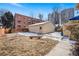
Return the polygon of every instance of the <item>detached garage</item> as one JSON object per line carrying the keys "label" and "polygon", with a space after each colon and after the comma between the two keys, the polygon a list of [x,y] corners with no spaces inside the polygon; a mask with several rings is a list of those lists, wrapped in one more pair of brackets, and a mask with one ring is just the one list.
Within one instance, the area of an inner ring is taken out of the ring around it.
{"label": "detached garage", "polygon": [[49,33],[54,32],[55,28],[55,27],[50,21],[46,21],[46,22],[37,23],[35,24],[29,25],[29,30],[30,32],[39,33]]}

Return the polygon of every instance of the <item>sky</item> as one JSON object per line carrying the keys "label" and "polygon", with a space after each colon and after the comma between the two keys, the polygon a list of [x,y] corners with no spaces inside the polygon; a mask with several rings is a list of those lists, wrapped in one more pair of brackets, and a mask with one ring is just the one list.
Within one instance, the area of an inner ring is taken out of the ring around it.
{"label": "sky", "polygon": [[58,8],[62,9],[73,8],[75,7],[75,3],[0,3],[0,9],[5,9],[10,11],[14,14],[17,13],[28,16],[32,16],[38,18],[39,13],[43,14],[43,19],[47,19],[48,14],[54,11],[52,10],[57,7]]}

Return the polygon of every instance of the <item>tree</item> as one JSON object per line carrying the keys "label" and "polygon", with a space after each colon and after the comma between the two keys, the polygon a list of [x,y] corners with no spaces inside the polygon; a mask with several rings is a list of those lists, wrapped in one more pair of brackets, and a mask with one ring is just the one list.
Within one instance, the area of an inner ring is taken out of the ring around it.
{"label": "tree", "polygon": [[52,19],[51,15],[52,16],[50,12],[48,15],[48,21],[51,21],[51,17]]}
{"label": "tree", "polygon": [[67,29],[71,31],[71,36],[70,34],[71,37],[70,38],[74,40],[75,40],[74,48],[72,50],[72,54],[76,56],[79,56],[79,25],[77,24],[78,25],[73,25],[68,27]]}
{"label": "tree", "polygon": [[7,12],[3,15],[1,16],[3,27],[8,28],[12,28],[13,24],[13,17],[12,13],[8,11],[9,12]]}
{"label": "tree", "polygon": [[59,18],[60,14],[60,12],[59,14],[60,10],[57,6],[56,8],[53,8],[52,17],[54,19],[51,19],[55,22],[52,23],[57,24],[59,24],[60,16]]}
{"label": "tree", "polygon": [[43,18],[43,14],[39,14],[38,16],[41,21]]}
{"label": "tree", "polygon": [[61,12],[60,8],[56,7],[54,8],[52,8],[52,12],[48,14],[48,21],[51,21],[54,25],[59,24],[57,25],[61,25]]}
{"label": "tree", "polygon": [[76,25],[74,29],[73,27],[73,31],[71,35],[73,35],[75,40],[76,40],[76,43],[74,45],[73,52],[72,50],[73,55],[78,56],[79,56],[79,25],[77,25],[77,27]]}
{"label": "tree", "polygon": [[78,42],[79,38],[79,25],[71,25],[67,27],[67,30],[71,31],[70,39],[75,40],[77,40]]}

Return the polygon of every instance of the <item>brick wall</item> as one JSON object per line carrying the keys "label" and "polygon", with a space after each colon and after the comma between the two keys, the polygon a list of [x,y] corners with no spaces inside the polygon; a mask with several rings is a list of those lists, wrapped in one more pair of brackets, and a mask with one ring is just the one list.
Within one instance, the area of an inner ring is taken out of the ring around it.
{"label": "brick wall", "polygon": [[30,25],[36,23],[42,22],[43,21],[35,18],[34,18],[22,15],[18,14],[15,14],[14,20],[16,20],[14,22],[15,32],[21,32],[23,28],[24,29],[29,27],[27,26]]}

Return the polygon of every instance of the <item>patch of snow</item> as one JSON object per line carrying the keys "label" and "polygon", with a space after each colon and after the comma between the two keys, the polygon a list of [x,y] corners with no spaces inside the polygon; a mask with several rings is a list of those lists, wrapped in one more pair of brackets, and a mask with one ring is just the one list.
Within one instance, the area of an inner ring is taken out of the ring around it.
{"label": "patch of snow", "polygon": [[55,40],[61,41],[63,37],[62,35],[61,37],[61,32],[56,32],[52,33],[46,34],[41,38],[49,38]]}
{"label": "patch of snow", "polygon": [[67,41],[72,45],[73,45],[77,42],[76,41],[70,40],[69,37],[63,37],[63,40]]}
{"label": "patch of snow", "polygon": [[53,32],[55,33],[50,33],[50,35],[57,37],[62,37],[61,34],[61,32]]}
{"label": "patch of snow", "polygon": [[26,36],[38,36],[40,35],[36,33],[26,32],[18,32],[17,34],[23,35]]}
{"label": "patch of snow", "polygon": [[55,32],[47,34],[41,35],[36,33],[28,32],[20,32],[16,33],[18,34],[26,36],[42,36],[42,38],[48,38],[54,40],[63,41],[61,40],[69,42],[71,45],[76,43],[74,42],[76,41],[70,40],[69,41],[69,37],[65,37],[61,36],[61,32]]}

